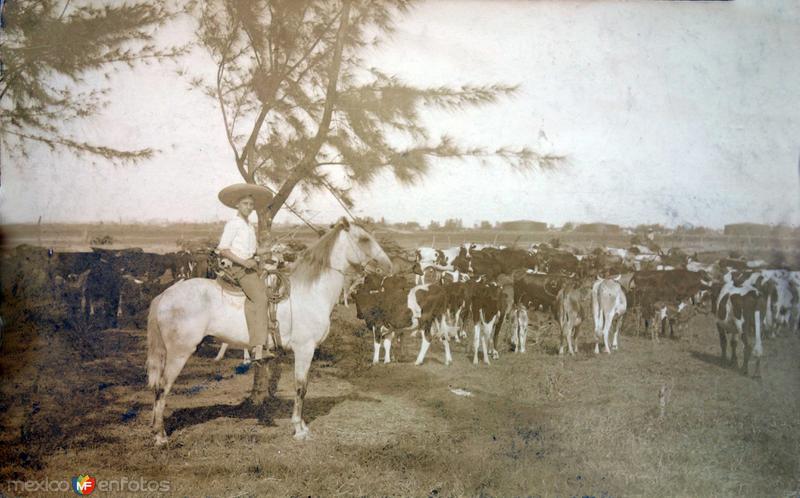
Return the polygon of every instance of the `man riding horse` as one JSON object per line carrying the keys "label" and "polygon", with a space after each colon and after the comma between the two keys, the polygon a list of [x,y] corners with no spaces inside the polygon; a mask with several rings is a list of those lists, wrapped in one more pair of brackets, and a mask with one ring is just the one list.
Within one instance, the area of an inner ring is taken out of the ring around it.
{"label": "man riding horse", "polygon": [[[268,330],[268,297],[266,285],[259,273],[258,263],[254,258],[258,250],[257,234],[255,228],[249,221],[249,215],[255,210],[260,210],[266,207],[272,198],[272,193],[264,187],[251,184],[234,184],[219,192],[219,200],[227,206],[237,210],[236,216],[226,223],[217,249],[221,257],[229,259],[232,264],[227,273],[243,290],[247,298],[245,302],[245,317],[249,332],[250,346],[255,348],[254,357],[257,362],[264,357],[264,346],[267,342]],[[272,356],[271,352],[267,351],[266,356]]]}

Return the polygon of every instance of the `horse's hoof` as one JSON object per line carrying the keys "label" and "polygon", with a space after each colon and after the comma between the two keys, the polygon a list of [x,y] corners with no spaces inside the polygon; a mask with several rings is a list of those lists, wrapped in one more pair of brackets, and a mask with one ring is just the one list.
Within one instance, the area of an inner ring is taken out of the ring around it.
{"label": "horse's hoof", "polygon": [[310,439],[310,432],[307,430],[302,430],[300,431],[296,431],[293,437],[297,441],[305,441]]}
{"label": "horse's hoof", "polygon": [[419,366],[423,364],[421,363],[423,362],[417,361],[413,364],[416,366]]}
{"label": "horse's hoof", "polygon": [[157,434],[155,437],[155,443],[156,447],[163,447],[168,443],[168,439],[165,435],[161,434]]}

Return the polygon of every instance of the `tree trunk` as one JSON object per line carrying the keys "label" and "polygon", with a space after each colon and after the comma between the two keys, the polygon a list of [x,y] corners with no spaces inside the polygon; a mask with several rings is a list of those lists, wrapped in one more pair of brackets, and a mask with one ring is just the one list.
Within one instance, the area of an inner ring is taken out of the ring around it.
{"label": "tree trunk", "polygon": [[257,212],[258,221],[257,232],[258,247],[263,250],[271,245],[271,231],[274,217],[277,212],[269,209],[265,209]]}

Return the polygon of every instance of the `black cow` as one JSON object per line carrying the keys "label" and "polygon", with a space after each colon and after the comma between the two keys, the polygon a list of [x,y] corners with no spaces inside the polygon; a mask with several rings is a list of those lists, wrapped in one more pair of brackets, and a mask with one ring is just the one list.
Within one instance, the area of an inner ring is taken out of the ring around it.
{"label": "black cow", "polygon": [[540,250],[537,254],[539,261],[539,270],[548,273],[576,276],[580,274],[581,269],[578,258],[573,254],[565,251],[555,250]]}
{"label": "black cow", "polygon": [[[673,324],[678,317],[684,324],[695,310],[690,304],[700,304],[696,298],[701,295],[701,291],[707,291],[711,289],[710,283],[703,280],[703,273],[690,271],[683,269],[664,271],[642,271],[634,272],[627,295],[629,307],[637,310],[637,325],[643,315],[645,319],[644,326],[646,333],[652,321],[653,327],[650,337],[654,340],[658,340],[655,324],[661,322],[662,336],[665,331],[666,326],[670,325],[670,336],[674,335]],[[659,312],[661,316],[660,321],[658,317]]]}
{"label": "black cow", "polygon": [[374,346],[374,352],[373,363],[378,363],[379,359],[381,342],[385,349],[384,363],[390,363],[390,358],[391,341],[394,336],[394,331],[410,327],[412,323],[412,313],[407,304],[408,293],[413,286],[404,275],[398,275],[386,277],[374,274],[367,274],[354,296],[357,312],[357,317],[364,320],[368,329],[373,332]]}

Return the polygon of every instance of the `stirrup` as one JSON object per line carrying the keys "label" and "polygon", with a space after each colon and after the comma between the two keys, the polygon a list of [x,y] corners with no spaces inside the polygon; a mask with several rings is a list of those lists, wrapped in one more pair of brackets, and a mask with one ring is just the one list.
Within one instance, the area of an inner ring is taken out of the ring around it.
{"label": "stirrup", "polygon": [[[276,354],[271,350],[266,347],[266,345],[261,346],[254,346],[254,353],[252,361],[256,362],[263,359],[264,360],[272,359],[276,357]],[[260,358],[258,357],[260,351]],[[261,348],[259,352],[259,348]]]}

